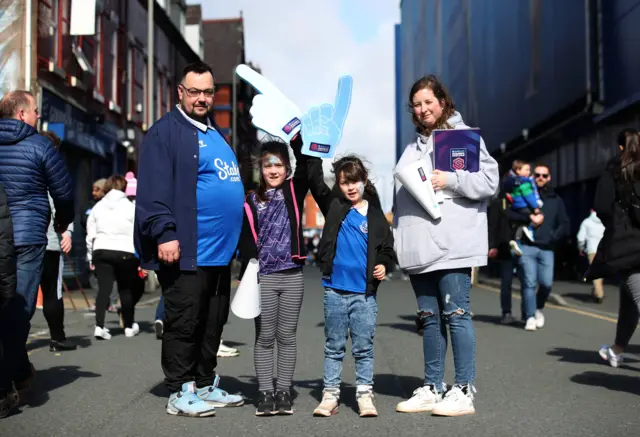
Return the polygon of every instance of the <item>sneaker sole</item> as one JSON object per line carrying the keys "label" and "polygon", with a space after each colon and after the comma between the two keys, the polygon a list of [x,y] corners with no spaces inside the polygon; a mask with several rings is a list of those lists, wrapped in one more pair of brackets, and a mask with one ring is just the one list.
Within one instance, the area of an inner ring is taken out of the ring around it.
{"label": "sneaker sole", "polygon": [[339,409],[337,406],[336,408],[330,411],[324,410],[317,410],[319,409],[314,410],[313,415],[316,417],[330,417],[339,413]]}
{"label": "sneaker sole", "polygon": [[217,357],[222,358],[226,358],[237,357],[240,355],[238,351],[237,353],[217,353]]}
{"label": "sneaker sole", "polygon": [[278,414],[274,411],[270,411],[260,412],[256,410],[255,415],[255,416],[262,417],[268,417]]}
{"label": "sneaker sole", "polygon": [[155,327],[155,334],[157,339],[162,339],[163,335],[163,325],[159,324],[155,324],[154,329]]}
{"label": "sneaker sole", "polygon": [[275,412],[276,415],[292,415],[294,414],[294,410],[293,409],[289,410],[284,409],[280,409]]}
{"label": "sneaker sole", "polygon": [[435,404],[432,406],[424,408],[420,408],[410,409],[406,408],[396,407],[396,412],[405,413],[413,413],[430,412],[435,408]]}
{"label": "sneaker sole", "polygon": [[208,417],[215,416],[215,410],[199,413],[187,413],[180,410],[178,410],[171,408],[167,408],[166,410],[167,414],[175,416],[190,417],[195,418]]}
{"label": "sneaker sole", "polygon": [[368,411],[364,412],[360,412],[359,416],[364,418],[369,417],[377,417],[378,415],[377,411]]}
{"label": "sneaker sole", "polygon": [[244,404],[244,400],[239,401],[234,403],[223,403],[214,401],[210,401],[202,400],[208,404],[209,405],[216,408],[237,407],[243,406]]}
{"label": "sneaker sole", "polygon": [[471,415],[475,414],[475,408],[471,408],[473,409],[468,410],[449,412],[442,412],[432,411],[432,416],[443,417],[457,417],[467,415]]}

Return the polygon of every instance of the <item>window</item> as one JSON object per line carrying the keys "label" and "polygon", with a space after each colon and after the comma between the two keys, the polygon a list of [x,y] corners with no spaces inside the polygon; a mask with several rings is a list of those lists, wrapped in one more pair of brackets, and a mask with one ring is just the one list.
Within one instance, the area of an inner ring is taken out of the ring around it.
{"label": "window", "polygon": [[114,29],[111,39],[111,49],[110,54],[112,61],[112,77],[111,84],[112,88],[110,97],[112,102],[117,105],[119,105],[119,99],[118,95],[119,87],[118,54],[118,33],[117,29]]}
{"label": "window", "polygon": [[96,32],[94,40],[94,55],[93,62],[95,74],[95,78],[94,85],[95,89],[98,93],[103,94],[103,52],[102,54],[103,46],[102,41],[104,32],[103,19],[101,15],[96,18]]}
{"label": "window", "polygon": [[60,6],[57,0],[40,0],[38,7],[38,33],[39,37],[38,50],[38,54],[43,62],[53,61],[57,67],[61,61],[58,55],[60,46],[59,17]]}

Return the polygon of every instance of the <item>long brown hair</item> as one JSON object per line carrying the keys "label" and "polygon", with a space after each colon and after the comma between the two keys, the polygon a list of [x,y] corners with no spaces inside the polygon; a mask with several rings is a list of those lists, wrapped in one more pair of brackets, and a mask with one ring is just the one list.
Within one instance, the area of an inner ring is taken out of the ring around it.
{"label": "long brown hair", "polygon": [[621,155],[621,165],[620,170],[622,179],[626,182],[634,182],[640,179],[640,134],[637,132],[626,132],[624,144],[620,144],[623,148]]}
{"label": "long brown hair", "polygon": [[269,201],[267,197],[266,198],[267,185],[262,172],[264,163],[264,158],[268,155],[274,155],[280,158],[286,169],[286,177],[290,177],[292,170],[289,154],[288,147],[284,142],[278,141],[268,141],[263,143],[262,143],[259,157],[256,164],[259,170],[259,184],[255,192],[258,201],[263,202]]}
{"label": "long brown hair", "polygon": [[333,170],[335,177],[335,183],[339,186],[341,174],[349,182],[363,182],[365,193],[366,193],[372,196],[377,196],[377,191],[374,186],[370,181],[368,177],[369,173],[362,161],[362,160],[355,155],[348,155],[339,159],[332,164]]}
{"label": "long brown hair", "polygon": [[116,190],[124,192],[127,185],[127,181],[122,175],[116,174],[109,177],[106,182],[104,190],[105,194],[112,190]]}
{"label": "long brown hair", "polygon": [[[423,77],[414,83],[410,90],[409,97],[408,110],[412,115],[412,120],[418,133],[428,137],[434,129],[452,129],[447,120],[455,113],[455,104],[451,95],[445,87],[435,75],[431,74]],[[413,108],[413,98],[417,92],[426,88],[430,89],[443,107],[442,113],[434,126],[430,128],[424,125],[415,115]]]}

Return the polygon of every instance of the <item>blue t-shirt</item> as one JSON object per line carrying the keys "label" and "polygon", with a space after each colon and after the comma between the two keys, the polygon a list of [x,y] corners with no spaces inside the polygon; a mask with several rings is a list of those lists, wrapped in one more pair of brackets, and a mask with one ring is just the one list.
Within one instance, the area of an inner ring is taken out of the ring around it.
{"label": "blue t-shirt", "polygon": [[267,275],[272,273],[299,267],[292,259],[291,252],[291,226],[284,196],[282,189],[272,189],[265,192],[268,202],[260,202],[255,194],[251,197],[257,211],[259,230],[257,250],[259,255],[260,275]]}
{"label": "blue t-shirt", "polygon": [[333,289],[358,293],[365,293],[367,288],[368,222],[366,215],[366,208],[364,214],[353,207],[347,214],[340,227],[336,244],[336,252],[334,257],[331,278],[323,278],[323,285]]}
{"label": "blue t-shirt", "polygon": [[198,134],[200,151],[197,184],[197,233],[198,237],[197,256],[197,266],[224,266],[229,264],[236,250],[242,226],[243,218],[244,191],[235,154],[216,130],[212,129],[207,129],[206,133],[199,130]]}

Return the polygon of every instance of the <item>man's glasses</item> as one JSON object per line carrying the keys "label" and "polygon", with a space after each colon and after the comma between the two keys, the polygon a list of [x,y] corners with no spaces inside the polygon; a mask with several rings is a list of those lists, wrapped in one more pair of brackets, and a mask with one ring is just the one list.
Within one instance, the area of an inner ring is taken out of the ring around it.
{"label": "man's glasses", "polygon": [[202,92],[206,98],[210,98],[214,96],[215,91],[215,87],[210,89],[201,90],[196,88],[187,88],[182,85],[179,86],[185,91],[188,96],[192,98],[199,97]]}
{"label": "man's glasses", "polygon": [[548,174],[535,173],[535,178],[539,178],[548,179],[550,175]]}

